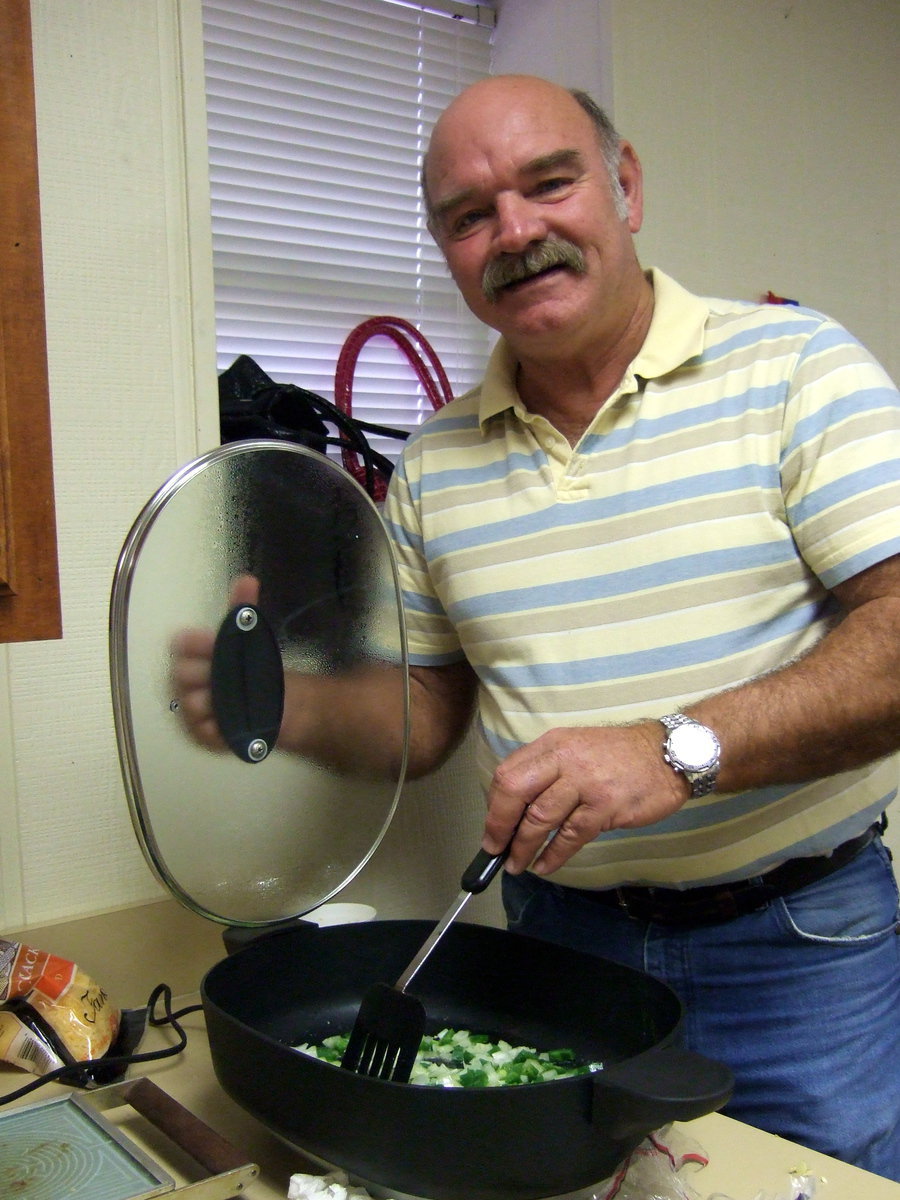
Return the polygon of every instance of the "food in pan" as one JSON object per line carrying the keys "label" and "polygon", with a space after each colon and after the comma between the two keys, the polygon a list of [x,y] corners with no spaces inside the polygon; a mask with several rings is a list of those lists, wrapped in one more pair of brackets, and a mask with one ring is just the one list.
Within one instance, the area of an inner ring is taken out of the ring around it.
{"label": "food in pan", "polygon": [[[445,1029],[436,1034],[423,1037],[409,1080],[410,1084],[450,1087],[482,1087],[518,1085],[566,1078],[602,1069],[601,1063],[580,1063],[572,1050],[565,1048],[543,1051],[524,1046],[514,1046],[504,1040],[493,1040],[487,1035],[461,1030]],[[295,1047],[298,1051],[339,1066],[350,1034],[328,1036],[317,1044],[303,1043]]]}

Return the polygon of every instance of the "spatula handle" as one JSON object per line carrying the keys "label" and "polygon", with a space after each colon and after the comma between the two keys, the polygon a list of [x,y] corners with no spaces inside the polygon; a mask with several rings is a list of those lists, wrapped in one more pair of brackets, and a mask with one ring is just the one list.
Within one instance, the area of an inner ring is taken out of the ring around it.
{"label": "spatula handle", "polygon": [[490,883],[507,858],[509,850],[508,845],[500,854],[492,855],[483,849],[478,852],[463,873],[461,880],[461,887],[466,891],[476,894],[483,892]]}
{"label": "spatula handle", "polygon": [[481,849],[463,873],[461,880],[462,891],[438,923],[426,941],[395,985],[395,990],[403,994],[446,931],[468,902],[470,895],[480,893],[486,888],[502,865],[508,855],[510,843],[499,855],[491,855]]}

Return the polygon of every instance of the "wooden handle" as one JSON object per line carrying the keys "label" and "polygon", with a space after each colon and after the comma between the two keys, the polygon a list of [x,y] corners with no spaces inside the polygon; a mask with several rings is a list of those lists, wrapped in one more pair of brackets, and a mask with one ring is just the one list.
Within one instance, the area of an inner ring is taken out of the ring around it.
{"label": "wooden handle", "polygon": [[228,1142],[147,1078],[140,1078],[123,1086],[123,1096],[130,1105],[210,1173],[217,1176],[247,1165],[247,1159]]}

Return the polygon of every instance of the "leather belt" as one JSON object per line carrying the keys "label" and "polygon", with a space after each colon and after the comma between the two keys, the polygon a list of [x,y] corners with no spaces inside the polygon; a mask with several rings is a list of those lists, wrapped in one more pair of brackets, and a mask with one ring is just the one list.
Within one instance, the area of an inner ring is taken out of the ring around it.
{"label": "leather belt", "polygon": [[619,908],[634,919],[675,927],[701,926],[728,921],[764,908],[774,899],[789,894],[824,878],[845,866],[883,831],[884,823],[879,821],[857,837],[840,845],[829,855],[791,859],[764,874],[748,880],[679,890],[657,887],[636,887],[626,886],[604,890],[578,889],[579,895],[597,903]]}

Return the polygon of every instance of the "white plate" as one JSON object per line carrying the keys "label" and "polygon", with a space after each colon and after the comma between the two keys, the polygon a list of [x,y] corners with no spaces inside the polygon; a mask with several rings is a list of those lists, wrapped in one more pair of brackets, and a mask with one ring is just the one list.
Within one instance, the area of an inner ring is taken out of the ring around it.
{"label": "white plate", "polygon": [[332,903],[321,906],[305,915],[304,920],[315,923],[321,927],[350,923],[356,923],[370,921],[375,918],[377,911],[372,905],[356,903]]}

